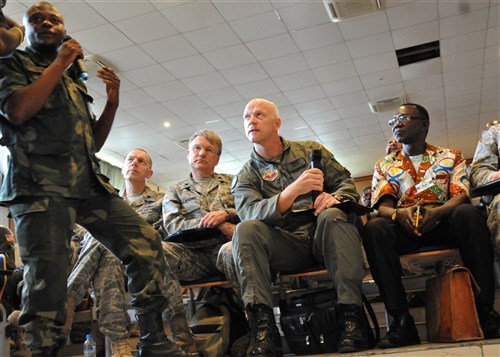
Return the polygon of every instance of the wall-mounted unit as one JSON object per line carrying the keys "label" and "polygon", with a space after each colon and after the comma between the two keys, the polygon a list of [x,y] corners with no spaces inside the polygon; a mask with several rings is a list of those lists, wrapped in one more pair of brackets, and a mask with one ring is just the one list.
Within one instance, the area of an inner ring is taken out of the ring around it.
{"label": "wall-mounted unit", "polygon": [[385,112],[394,110],[400,106],[400,105],[408,102],[407,97],[405,96],[400,96],[398,97],[381,100],[374,102],[369,102],[368,104],[372,112],[375,113]]}
{"label": "wall-mounted unit", "polygon": [[380,0],[323,0],[326,9],[331,21],[336,22],[346,19],[363,15],[369,14],[374,12],[382,7]]}

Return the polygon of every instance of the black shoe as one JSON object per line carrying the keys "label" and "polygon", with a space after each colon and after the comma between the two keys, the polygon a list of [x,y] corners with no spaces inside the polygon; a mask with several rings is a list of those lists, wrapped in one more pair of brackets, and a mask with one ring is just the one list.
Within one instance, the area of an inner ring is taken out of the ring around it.
{"label": "black shoe", "polygon": [[264,304],[249,304],[247,307],[247,314],[249,318],[249,324],[251,329],[252,339],[252,344],[249,356],[254,357],[279,357],[283,356],[281,338],[275,320],[273,310],[272,308]]}
{"label": "black shoe", "polygon": [[374,343],[373,335],[370,330],[369,324],[363,312],[362,307],[354,304],[339,304],[335,307],[339,317],[340,339],[338,347],[338,353],[346,353],[363,351],[373,347]]}
{"label": "black shoe", "polygon": [[488,312],[481,314],[480,312],[479,315],[480,323],[483,333],[485,339],[493,339],[500,338],[500,316],[495,310],[491,308]]}
{"label": "black shoe", "polygon": [[377,345],[377,347],[382,349],[400,347],[411,345],[420,344],[421,342],[412,316],[408,313],[395,317],[390,326],[390,328],[385,337],[381,339]]}

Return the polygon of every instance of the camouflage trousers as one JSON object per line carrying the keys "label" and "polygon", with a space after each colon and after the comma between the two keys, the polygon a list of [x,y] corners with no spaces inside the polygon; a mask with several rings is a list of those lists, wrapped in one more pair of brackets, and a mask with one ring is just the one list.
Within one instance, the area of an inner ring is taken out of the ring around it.
{"label": "camouflage trousers", "polygon": [[194,280],[204,278],[222,273],[224,273],[228,279],[238,286],[238,281],[236,277],[235,267],[232,254],[231,242],[200,248],[190,248],[180,243],[162,242],[163,247],[167,261],[173,273],[178,280]]}
{"label": "camouflage trousers", "polygon": [[487,224],[489,229],[491,233],[496,255],[500,258],[500,193],[494,197],[492,201],[488,207],[488,215]]}
{"label": "camouflage trousers", "polygon": [[31,350],[38,351],[61,347],[65,342],[63,328],[66,318],[67,269],[69,262],[69,245],[73,226],[75,222],[84,227],[123,262],[128,279],[129,290],[132,296],[132,304],[139,314],[155,311],[162,311],[167,305],[165,289],[165,272],[168,268],[165,261],[159,237],[151,225],[145,221],[119,196],[106,194],[82,200],[53,197],[31,197],[16,200],[9,208],[15,223],[21,258],[24,265],[24,283],[22,305],[22,310],[19,321],[26,331],[25,340]]}
{"label": "camouflage trousers", "polygon": [[[91,283],[97,300],[99,329],[106,336],[113,340],[127,338],[130,324],[130,318],[127,312],[127,307],[123,267],[121,262],[92,236],[84,246],[68,279],[68,296],[72,296],[78,304],[81,300]],[[166,270],[165,291],[168,300],[168,304],[165,310],[166,316],[172,316],[177,313],[186,313],[182,301],[182,289],[170,270]]]}

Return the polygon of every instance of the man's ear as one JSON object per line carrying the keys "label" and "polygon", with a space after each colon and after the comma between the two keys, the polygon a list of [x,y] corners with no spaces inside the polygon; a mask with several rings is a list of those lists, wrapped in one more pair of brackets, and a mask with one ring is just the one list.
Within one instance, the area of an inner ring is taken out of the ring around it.
{"label": "man's ear", "polygon": [[151,170],[150,168],[149,173],[146,177],[146,179],[150,179],[153,175],[153,173],[154,173],[152,169]]}

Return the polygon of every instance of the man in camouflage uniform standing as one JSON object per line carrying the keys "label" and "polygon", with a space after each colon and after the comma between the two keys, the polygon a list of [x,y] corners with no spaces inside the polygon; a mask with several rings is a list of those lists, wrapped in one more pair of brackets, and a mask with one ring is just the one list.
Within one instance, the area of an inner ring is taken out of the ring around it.
{"label": "man in camouflage uniform standing", "polygon": [[[473,188],[500,179],[500,124],[493,124],[482,133],[482,137],[478,143],[471,167],[470,174],[471,185]],[[493,196],[491,201],[488,206],[488,215],[487,224],[492,236],[495,247],[496,255],[500,257],[500,195]]]}
{"label": "man in camouflage uniform standing", "polygon": [[[242,222],[237,225],[233,240],[233,255],[244,301],[252,330],[254,342],[251,356],[269,357],[282,355],[281,339],[274,319],[271,286],[273,272],[298,270],[311,266],[318,261],[324,263],[330,277],[335,283],[338,299],[336,307],[340,332],[339,352],[352,352],[368,349],[370,345],[367,322],[362,317],[361,285],[363,274],[363,262],[360,236],[356,227],[348,221],[348,215],[341,210],[332,206],[342,201],[358,202],[359,197],[349,171],[338,163],[330,152],[322,145],[313,141],[301,142],[287,141],[279,136],[281,121],[276,104],[263,99],[253,99],[246,105],[243,116],[245,133],[254,146],[250,158],[235,178],[232,187],[238,212]],[[311,167],[309,156],[313,149],[321,150],[321,169]],[[311,195],[311,191],[317,191],[317,197]]]}
{"label": "man in camouflage uniform standing", "polygon": [[[85,236],[86,242],[68,279],[68,316],[65,327],[69,331],[75,306],[78,305],[92,282],[99,310],[98,319],[100,331],[110,338],[111,357],[132,357],[128,339],[130,323],[125,292],[124,273],[121,262],[100,243],[87,232]],[[122,170],[125,181],[125,189],[120,192],[120,196],[141,216],[157,230],[162,229],[162,202],[164,194],[153,190],[146,185],[146,181],[153,176],[152,159],[144,149],[135,149],[127,154]],[[184,322],[170,327],[175,332],[174,337],[179,347],[196,353],[194,342],[187,325],[184,307],[182,303],[181,288],[174,276],[168,276],[166,283],[166,291],[168,292],[169,304],[166,310],[167,317],[179,315],[178,319]]]}
{"label": "man in camouflage uniform standing", "polygon": [[106,85],[107,103],[98,121],[88,108],[92,100],[72,64],[77,57],[83,58],[83,50],[75,39],[64,41],[66,34],[63,17],[58,10],[49,3],[41,2],[32,5],[25,14],[24,23],[29,44],[24,51],[18,50],[11,58],[1,60],[0,71],[0,124],[2,135],[1,144],[7,146],[11,156],[8,171],[2,185],[0,200],[8,206],[15,223],[21,258],[25,266],[24,275],[23,306],[18,323],[26,330],[26,341],[34,356],[55,356],[65,343],[63,328],[66,318],[66,284],[71,232],[75,222],[83,226],[96,237],[124,263],[132,296],[132,305],[136,308],[141,332],[138,356],[186,355],[165,337],[161,315],[168,301],[163,290],[166,265],[159,237],[153,227],[141,218],[115,191],[106,178],[100,174],[99,164],[95,154],[104,144],[118,108],[120,80],[110,67],[101,68],[97,74]]}
{"label": "man in camouflage uniform standing", "polygon": [[232,175],[215,173],[214,170],[219,161],[222,150],[222,142],[218,134],[209,130],[201,130],[194,133],[189,139],[188,158],[191,169],[191,174],[187,179],[179,182],[168,189],[164,197],[163,206],[163,217],[165,229],[169,234],[195,228],[216,228],[218,233],[201,241],[181,243],[162,242],[167,261],[178,280],[193,280],[207,277],[223,272],[230,281],[235,275],[232,257],[224,253],[219,256],[219,251],[227,253],[230,249],[225,249],[230,244],[238,218],[234,205],[234,199],[230,189]]}

